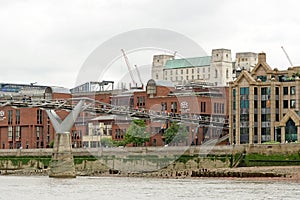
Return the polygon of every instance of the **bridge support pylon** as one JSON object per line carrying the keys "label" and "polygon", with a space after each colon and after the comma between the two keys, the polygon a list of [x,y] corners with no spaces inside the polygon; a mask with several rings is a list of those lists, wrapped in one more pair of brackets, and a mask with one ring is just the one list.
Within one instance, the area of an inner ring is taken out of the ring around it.
{"label": "bridge support pylon", "polygon": [[52,159],[50,163],[50,166],[49,177],[60,178],[75,178],[76,176],[76,172],[73,158],[70,133],[68,132],[64,132],[66,133],[57,133],[55,137],[53,149]]}
{"label": "bridge support pylon", "polygon": [[82,99],[74,108],[70,114],[62,121],[58,115],[52,110],[47,110],[47,113],[51,121],[56,132],[53,149],[52,159],[50,163],[49,177],[58,178],[76,178],[76,173],[73,156],[72,151],[72,146],[71,137],[69,132],[73,125],[77,117],[81,111],[84,102]]}

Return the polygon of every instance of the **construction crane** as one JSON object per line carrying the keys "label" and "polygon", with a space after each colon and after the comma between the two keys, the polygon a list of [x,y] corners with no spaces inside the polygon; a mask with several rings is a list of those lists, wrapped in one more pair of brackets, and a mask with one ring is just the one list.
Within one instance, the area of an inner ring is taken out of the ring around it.
{"label": "construction crane", "polygon": [[136,83],[134,79],[132,71],[130,65],[128,58],[126,55],[125,51],[123,50],[125,49],[121,49],[121,50],[123,54],[123,56],[124,58],[129,72],[133,85],[136,85]]}
{"label": "construction crane", "polygon": [[136,64],[135,66],[138,76],[139,80],[141,85],[143,86],[143,84],[140,73]]}
{"label": "construction crane", "polygon": [[293,66],[293,65],[288,55],[283,46],[281,46],[281,47],[287,58],[291,66]]}

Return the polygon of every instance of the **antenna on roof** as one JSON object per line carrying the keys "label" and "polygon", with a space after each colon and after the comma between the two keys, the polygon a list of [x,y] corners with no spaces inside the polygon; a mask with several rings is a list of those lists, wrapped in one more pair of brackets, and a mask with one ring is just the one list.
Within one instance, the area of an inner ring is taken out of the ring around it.
{"label": "antenna on roof", "polygon": [[32,86],[36,84],[37,84],[37,82],[33,82],[29,84]]}

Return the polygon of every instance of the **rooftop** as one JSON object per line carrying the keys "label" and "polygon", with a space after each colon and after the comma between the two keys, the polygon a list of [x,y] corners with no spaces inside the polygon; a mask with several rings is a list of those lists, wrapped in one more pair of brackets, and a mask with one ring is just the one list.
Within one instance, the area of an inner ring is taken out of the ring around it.
{"label": "rooftop", "polygon": [[190,67],[198,67],[209,66],[211,61],[211,56],[206,56],[204,57],[200,57],[188,58],[180,59],[168,60],[164,68],[167,69],[185,68]]}

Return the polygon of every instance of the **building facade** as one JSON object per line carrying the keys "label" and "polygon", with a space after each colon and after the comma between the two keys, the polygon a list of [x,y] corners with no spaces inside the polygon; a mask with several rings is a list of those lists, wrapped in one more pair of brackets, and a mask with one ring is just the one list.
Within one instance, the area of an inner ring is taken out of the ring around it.
{"label": "building facade", "polygon": [[183,85],[194,82],[200,83],[204,83],[212,85],[223,86],[227,86],[228,82],[233,80],[233,68],[232,66],[233,64],[231,56],[231,50],[227,49],[213,49],[211,56],[178,59],[174,59],[174,56],[168,56],[162,57],[162,55],[154,56],[153,60],[152,69],[152,79],[157,80],[165,80],[173,82],[176,85]]}
{"label": "building facade", "polygon": [[266,63],[266,54],[261,52],[258,56],[258,62],[252,71],[243,70],[239,76],[235,81],[230,83],[229,102],[229,127],[230,142],[236,144],[259,144],[267,142],[278,142],[282,143],[289,142],[295,142],[300,140],[300,119],[299,115],[300,103],[300,81],[299,77],[300,73],[300,67],[293,67],[280,71],[277,68],[273,69]]}
{"label": "building facade", "polygon": [[[50,147],[52,141],[54,141],[55,131],[45,111],[36,107],[20,107],[4,106],[0,108],[0,148],[3,149],[30,148],[46,148]],[[0,101],[6,102],[12,100],[25,103],[30,101],[31,102],[40,100],[51,101],[61,101],[59,100],[70,98],[71,96],[70,92],[65,88],[57,87],[52,87],[20,84],[0,83]],[[56,113],[63,118],[69,113],[61,110]]]}
{"label": "building facade", "polygon": [[[149,114],[150,118],[145,119],[147,130],[150,134],[150,140],[148,145],[155,146],[161,146],[165,144],[164,132],[170,125],[175,118],[186,126],[189,133],[187,140],[180,145],[199,145],[208,140],[215,139],[228,134],[228,104],[226,96],[228,95],[228,87],[215,87],[191,86],[187,88],[177,88],[169,81],[159,81],[151,79],[147,82],[146,91],[135,91],[131,94],[129,93],[113,96],[112,99],[113,105],[125,107],[123,109],[134,109],[139,112]],[[119,117],[115,116],[111,121],[112,133],[112,140],[122,140],[126,132],[132,121],[132,118]],[[104,118],[102,121],[98,117],[98,122],[104,122]]]}

